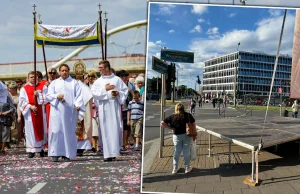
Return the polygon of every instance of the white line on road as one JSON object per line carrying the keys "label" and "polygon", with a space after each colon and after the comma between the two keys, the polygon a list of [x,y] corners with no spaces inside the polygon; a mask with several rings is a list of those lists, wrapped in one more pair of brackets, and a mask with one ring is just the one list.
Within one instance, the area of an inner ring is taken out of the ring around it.
{"label": "white line on road", "polygon": [[34,194],[38,193],[38,191],[42,189],[46,184],[46,182],[42,183],[39,183],[32,188],[31,190],[26,193],[27,194]]}
{"label": "white line on road", "polygon": [[57,167],[60,168],[64,168],[68,166],[70,166],[68,165],[72,162],[65,162],[61,164]]}
{"label": "white line on road", "polygon": [[155,116],[148,116],[147,115],[146,120],[149,120],[155,118]]}

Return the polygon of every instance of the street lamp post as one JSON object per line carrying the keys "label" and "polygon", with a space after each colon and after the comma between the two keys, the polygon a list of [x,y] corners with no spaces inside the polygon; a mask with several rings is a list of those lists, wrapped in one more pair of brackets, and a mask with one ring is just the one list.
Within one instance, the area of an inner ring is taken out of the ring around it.
{"label": "street lamp post", "polygon": [[[238,61],[235,65],[235,71],[234,76],[235,74],[234,83],[234,107],[236,107],[236,102],[237,98],[236,100],[237,96],[237,71]],[[240,41],[238,44],[237,51],[239,51]]]}
{"label": "street lamp post", "polygon": [[128,46],[124,46],[119,44],[117,44],[114,42],[110,42],[110,44],[118,46],[124,48],[124,52],[122,52],[126,55],[124,56],[127,56],[127,48],[129,48],[136,45],[141,44],[140,42],[137,42],[133,44]]}

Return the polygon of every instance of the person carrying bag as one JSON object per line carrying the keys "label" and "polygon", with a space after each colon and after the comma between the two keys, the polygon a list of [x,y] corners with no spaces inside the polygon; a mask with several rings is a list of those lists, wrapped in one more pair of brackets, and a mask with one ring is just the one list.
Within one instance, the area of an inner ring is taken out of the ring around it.
{"label": "person carrying bag", "polygon": [[181,152],[183,152],[184,159],[185,173],[189,173],[191,171],[190,162],[191,157],[190,156],[190,149],[193,138],[195,140],[197,135],[196,131],[196,127],[195,120],[191,114],[186,112],[185,111],[183,104],[179,103],[178,102],[175,106],[175,113],[161,121],[161,123],[162,127],[171,129],[173,132],[174,153],[173,158],[173,169],[172,174],[173,174],[177,173],[178,169],[178,163]]}
{"label": "person carrying bag", "polygon": [[8,146],[8,145],[10,141],[10,129],[12,125],[12,115],[14,114],[15,110],[14,103],[13,105],[13,101],[9,96],[7,87],[0,81],[0,142],[2,142],[0,148],[0,154],[5,154],[5,147]]}

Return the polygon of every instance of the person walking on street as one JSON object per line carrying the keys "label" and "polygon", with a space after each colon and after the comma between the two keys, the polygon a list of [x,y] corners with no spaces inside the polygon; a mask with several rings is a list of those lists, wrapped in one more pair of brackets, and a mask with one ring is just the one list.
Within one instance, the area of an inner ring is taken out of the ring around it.
{"label": "person walking on street", "polygon": [[212,100],[213,108],[215,108],[216,103],[216,99],[214,97]]}
{"label": "person walking on street", "polygon": [[52,157],[53,162],[58,162],[58,158],[61,156],[66,163],[71,159],[75,159],[77,154],[77,145],[78,141],[75,133],[78,120],[79,117],[82,121],[84,119],[79,115],[79,111],[85,112],[85,108],[84,103],[82,90],[78,82],[70,76],[70,67],[66,64],[62,64],[59,68],[60,75],[61,77],[55,80],[49,85],[48,92],[46,96],[46,100],[51,103],[49,123],[48,156]]}
{"label": "person walking on street", "polygon": [[189,105],[190,107],[190,113],[194,115],[195,113],[196,101],[192,98]]}
{"label": "person walking on street", "polygon": [[94,96],[94,100],[97,101],[99,117],[100,129],[99,128],[102,138],[103,148],[104,162],[110,162],[117,158],[116,157],[120,156],[120,152],[122,139],[123,125],[123,120],[121,112],[121,107],[125,102],[127,98],[128,92],[128,88],[121,78],[117,77],[111,70],[110,61],[104,60],[99,63],[99,70],[102,76],[96,80],[93,85],[91,90]]}
{"label": "person walking on street", "polygon": [[175,113],[161,121],[161,125],[162,127],[171,129],[173,133],[174,152],[173,159],[173,169],[172,174],[173,174],[177,173],[179,165],[178,165],[181,152],[183,151],[184,160],[185,172],[185,173],[189,173],[191,171],[190,162],[190,148],[193,138],[194,137],[187,136],[186,133],[186,124],[190,122],[195,128],[196,126],[195,120],[193,117],[190,113],[185,112],[185,110],[183,104],[179,103],[175,105]]}
{"label": "person walking on street", "polygon": [[297,104],[297,100],[295,100],[293,105],[292,106],[292,116],[293,118],[297,118],[299,107],[298,102]]}
{"label": "person walking on street", "polygon": [[203,107],[202,106],[202,96],[200,94],[199,99],[199,108]]}

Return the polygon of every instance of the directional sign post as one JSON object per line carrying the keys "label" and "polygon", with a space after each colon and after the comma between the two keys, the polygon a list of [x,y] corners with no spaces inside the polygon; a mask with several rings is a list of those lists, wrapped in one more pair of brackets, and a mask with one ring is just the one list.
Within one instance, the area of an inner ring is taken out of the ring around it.
{"label": "directional sign post", "polygon": [[190,63],[194,63],[194,54],[193,52],[189,52],[174,50],[166,49],[162,49],[161,52],[161,59],[164,60],[174,62]]}
{"label": "directional sign post", "polygon": [[[161,59],[164,60],[172,62],[192,63],[194,63],[194,53],[192,52],[180,51],[176,50],[166,49],[165,48],[161,50]],[[173,104],[175,101],[175,81],[173,81],[173,93],[172,98]]]}
{"label": "directional sign post", "polygon": [[[152,68],[153,70],[158,72],[161,73],[162,86],[161,91],[161,121],[164,120],[165,116],[164,110],[165,102],[165,92],[166,88],[165,86],[166,78],[166,74],[168,74],[168,65],[163,61],[153,56],[152,57]],[[161,125],[160,127],[160,147],[159,156],[161,159],[163,155],[164,137],[164,129]]]}
{"label": "directional sign post", "polygon": [[168,74],[168,65],[163,61],[153,56],[152,57],[152,68],[153,70],[158,72],[162,74]]}

